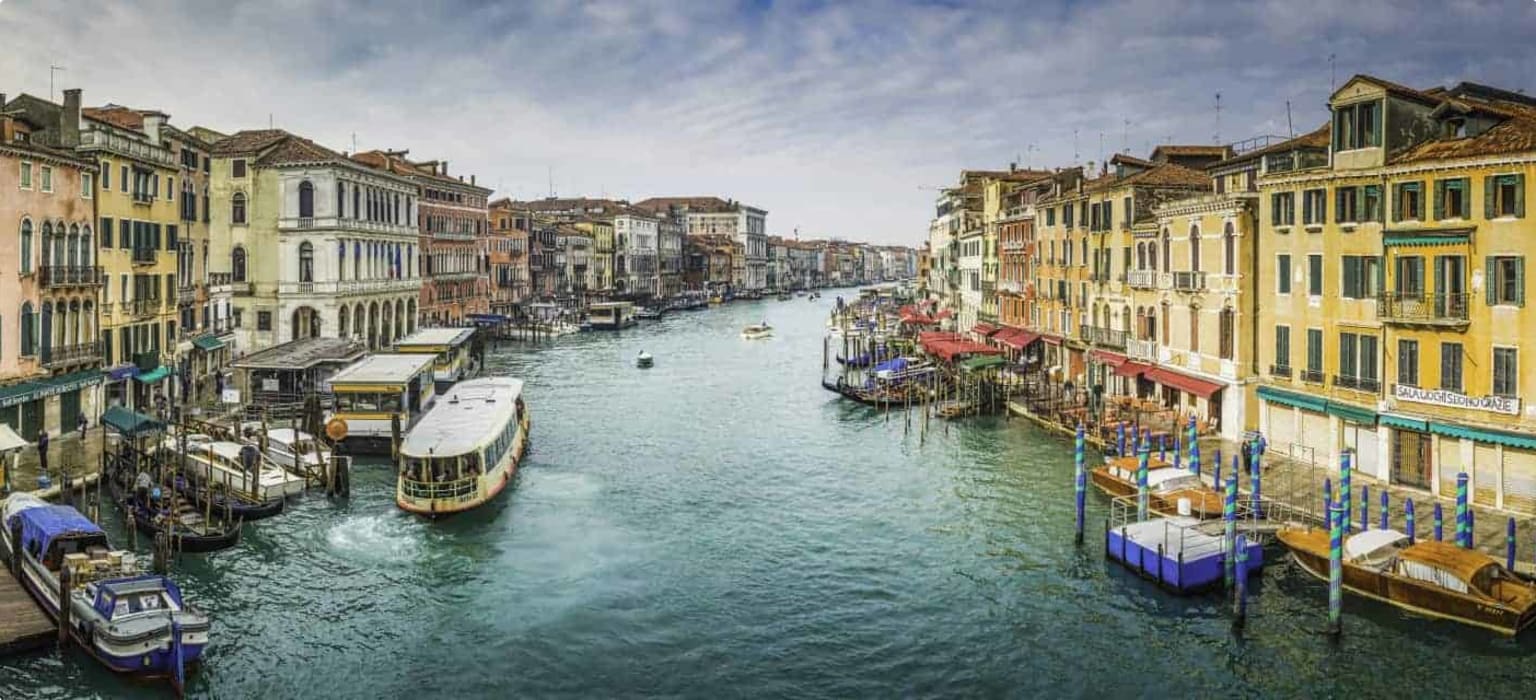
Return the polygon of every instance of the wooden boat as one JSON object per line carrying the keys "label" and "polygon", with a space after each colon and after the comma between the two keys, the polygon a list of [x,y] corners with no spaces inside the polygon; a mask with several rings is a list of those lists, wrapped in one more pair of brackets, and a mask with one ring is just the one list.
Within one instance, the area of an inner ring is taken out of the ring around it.
{"label": "wooden boat", "polygon": [[[330,449],[322,442],[305,431],[286,428],[269,428],[266,433],[266,455],[270,461],[288,472],[302,476],[317,473],[330,463],[332,454]],[[247,440],[260,441],[260,424],[255,424],[255,431],[246,433]]]}
{"label": "wooden boat", "polygon": [[[166,463],[176,465],[196,481],[211,480],[216,488],[248,495],[252,501],[271,501],[301,494],[305,487],[304,479],[286,471],[271,460],[264,458],[256,446],[226,441],[215,441],[205,435],[191,434],[186,436],[184,453],[181,438],[171,435],[162,440],[160,452]],[[254,469],[248,469],[244,462],[247,451],[254,461]],[[182,459],[176,460],[179,452]]]}
{"label": "wooden boat", "polygon": [[226,549],[239,543],[243,521],[232,519],[225,512],[211,509],[205,504],[203,509],[199,509],[190,501],[171,494],[167,488],[159,498],[140,499],[132,487],[136,477],[124,469],[115,469],[108,479],[113,499],[132,516],[134,527],[151,538],[163,532],[171,539],[170,544],[174,550],[187,553],[202,553]]}
{"label": "wooden boat", "polygon": [[210,493],[205,484],[184,475],[174,478],[176,492],[190,502],[197,511],[206,512],[210,510],[226,514],[232,518],[250,522],[272,517],[282,513],[286,506],[286,499],[279,498],[266,500],[253,499],[237,493],[232,494],[221,489],[215,489]]}
{"label": "wooden boat", "polygon": [[527,444],[529,417],[521,393],[524,382],[508,377],[471,379],[454,386],[400,444],[396,502],[402,510],[431,517],[467,511],[489,502],[506,487],[514,476]]}
{"label": "wooden boat", "polygon": [[[1346,537],[1343,547],[1343,588],[1353,593],[1423,615],[1456,621],[1514,636],[1536,620],[1536,583],[1509,571],[1497,560],[1485,554],[1444,542],[1420,541],[1411,545],[1406,534],[1394,530],[1371,529]],[[1319,528],[1285,528],[1276,535],[1304,571],[1325,581],[1329,578],[1329,532]]]}
{"label": "wooden boat", "polygon": [[[1223,511],[1223,498],[1219,493],[1202,481],[1200,476],[1182,469],[1176,469],[1168,462],[1151,458],[1149,462],[1149,509],[1161,515],[1188,515],[1200,519],[1221,518]],[[1090,469],[1090,479],[1094,486],[1111,497],[1134,496],[1138,490],[1136,478],[1139,458],[1121,457],[1106,460],[1106,464]],[[1180,501],[1188,501],[1188,512],[1180,512]]]}
{"label": "wooden boat", "polygon": [[[67,624],[68,632],[78,645],[112,671],[143,677],[171,677],[180,689],[187,666],[198,660],[209,641],[210,619],[184,600],[179,587],[167,577],[147,573],[134,553],[112,549],[103,530],[70,506],[51,505],[28,494],[16,494],[6,501],[0,537],[12,572],[50,617]],[[61,576],[68,570],[68,598],[61,600]]]}

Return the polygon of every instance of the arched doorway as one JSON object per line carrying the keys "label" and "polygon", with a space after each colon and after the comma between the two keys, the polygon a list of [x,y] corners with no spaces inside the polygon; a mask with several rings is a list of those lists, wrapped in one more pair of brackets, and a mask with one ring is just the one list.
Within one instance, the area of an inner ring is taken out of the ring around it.
{"label": "arched doorway", "polygon": [[303,306],[294,310],[291,320],[291,340],[303,338],[319,337],[320,333],[321,321],[318,311],[309,306]]}

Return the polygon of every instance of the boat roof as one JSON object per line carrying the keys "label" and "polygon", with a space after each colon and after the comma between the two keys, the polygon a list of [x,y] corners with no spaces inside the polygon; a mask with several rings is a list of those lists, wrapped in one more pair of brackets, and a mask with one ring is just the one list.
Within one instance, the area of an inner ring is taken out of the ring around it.
{"label": "boat roof", "polygon": [[474,328],[444,327],[422,328],[393,343],[398,348],[416,346],[458,346],[468,342],[475,330]]}
{"label": "boat roof", "polygon": [[1369,529],[1346,538],[1343,554],[1347,559],[1360,559],[1386,547],[1394,547],[1408,539],[1406,534],[1390,529]]}
{"label": "boat roof", "polygon": [[603,302],[593,303],[589,305],[589,309],[602,309],[628,307],[632,307],[635,305],[631,302],[623,301],[617,302]]}
{"label": "boat roof", "polygon": [[45,505],[26,508],[10,515],[6,524],[7,528],[11,526],[11,521],[19,520],[22,525],[22,545],[29,545],[35,542],[40,543],[40,551],[47,552],[55,539],[67,536],[96,535],[104,537],[105,533],[100,527],[70,506],[56,505]]}
{"label": "boat roof", "polygon": [[1148,474],[1148,486],[1154,489],[1163,483],[1186,477],[1198,478],[1198,475],[1185,469],[1171,468],[1149,469]]}
{"label": "boat roof", "polygon": [[356,340],[344,338],[309,337],[295,340],[250,354],[232,363],[232,368],[241,369],[303,370],[322,363],[334,363],[351,362],[366,354],[366,347]]}
{"label": "boat roof", "polygon": [[330,380],[331,385],[352,383],[367,384],[390,383],[402,383],[432,367],[436,359],[435,355],[429,354],[397,353],[368,355],[336,373]]}
{"label": "boat roof", "polygon": [[295,429],[285,427],[283,428],[275,428],[269,429],[267,435],[269,439],[289,444],[293,443],[296,439],[301,440],[306,440],[313,439],[313,436],[303,431],[296,431]]}
{"label": "boat roof", "polygon": [[522,380],[508,377],[489,377],[463,381],[450,388],[408,434],[400,447],[401,454],[412,457],[453,456],[467,453],[501,431],[508,422],[515,420],[516,403],[524,384]]}
{"label": "boat roof", "polygon": [[1402,550],[1399,555],[1403,559],[1414,561],[1450,572],[1464,581],[1473,581],[1477,573],[1486,567],[1495,564],[1495,560],[1476,550],[1465,549],[1449,543],[1430,540],[1422,540]]}

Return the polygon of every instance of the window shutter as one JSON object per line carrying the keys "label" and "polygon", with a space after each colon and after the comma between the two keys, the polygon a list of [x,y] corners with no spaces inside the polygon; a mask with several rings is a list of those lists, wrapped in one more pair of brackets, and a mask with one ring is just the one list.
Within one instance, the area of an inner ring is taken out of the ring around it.
{"label": "window shutter", "polygon": [[1485,274],[1484,283],[1486,303],[1490,306],[1496,305],[1498,282],[1496,275],[1497,268],[1496,259],[1492,256],[1488,256],[1485,261]]}
{"label": "window shutter", "polygon": [[1343,223],[1344,201],[1344,196],[1346,188],[1340,187],[1335,189],[1335,215],[1336,223]]}
{"label": "window shutter", "polygon": [[1345,256],[1342,261],[1342,266],[1343,277],[1342,281],[1343,291],[1343,297],[1348,298],[1353,298],[1357,296],[1356,289],[1356,284],[1358,277],[1358,266],[1359,258],[1352,256]]}
{"label": "window shutter", "polygon": [[1434,189],[1434,216],[1436,220],[1445,219],[1444,210],[1444,190],[1445,192],[1444,182],[1436,182]]}
{"label": "window shutter", "polygon": [[1524,193],[1525,189],[1524,174],[1519,174],[1514,176],[1515,180],[1515,216],[1522,219],[1524,215]]}
{"label": "window shutter", "polygon": [[1525,295],[1524,262],[1524,256],[1515,257],[1516,301],[1516,305],[1523,307]]}
{"label": "window shutter", "polygon": [[1384,294],[1384,282],[1385,278],[1384,269],[1384,260],[1382,256],[1376,256],[1375,284],[1374,293],[1378,299]]}
{"label": "window shutter", "polygon": [[1308,192],[1304,191],[1302,193],[1303,205],[1303,217],[1304,223],[1310,223],[1314,220],[1312,212],[1313,198],[1308,195]]}
{"label": "window shutter", "polygon": [[1490,220],[1495,218],[1495,204],[1496,178],[1493,176],[1486,176],[1483,178],[1485,218]]}
{"label": "window shutter", "polygon": [[1316,220],[1319,224],[1326,223],[1327,217],[1327,204],[1325,190],[1323,196],[1317,197],[1317,204],[1319,209]]}

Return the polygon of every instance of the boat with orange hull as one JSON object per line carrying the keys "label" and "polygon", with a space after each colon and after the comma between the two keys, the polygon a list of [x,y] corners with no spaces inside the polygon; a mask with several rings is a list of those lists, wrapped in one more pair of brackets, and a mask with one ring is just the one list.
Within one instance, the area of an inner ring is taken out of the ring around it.
{"label": "boat with orange hull", "polygon": [[[1536,583],[1514,573],[1486,554],[1439,541],[1421,541],[1411,544],[1406,534],[1390,529],[1370,529],[1345,538],[1342,553],[1342,587],[1349,592],[1419,614],[1456,621],[1514,636],[1536,620]],[[1280,530],[1276,536],[1306,573],[1326,581],[1329,575],[1330,536],[1326,529],[1293,527]]]}
{"label": "boat with orange hull", "polygon": [[466,380],[455,385],[409,433],[400,446],[396,503],[401,509],[424,516],[434,517],[472,510],[494,499],[512,480],[526,448],[530,422],[522,395],[523,381],[505,376]]}
{"label": "boat with orange hull", "polygon": [[[1184,515],[1202,519],[1221,518],[1223,511],[1223,498],[1217,491],[1204,483],[1199,475],[1172,466],[1169,462],[1153,459],[1149,463],[1149,509],[1161,515]],[[1104,465],[1090,469],[1090,481],[1098,489],[1111,497],[1132,496],[1137,494],[1137,458],[1133,457],[1106,458]],[[1181,501],[1189,502],[1189,512],[1181,513],[1178,506]]]}

